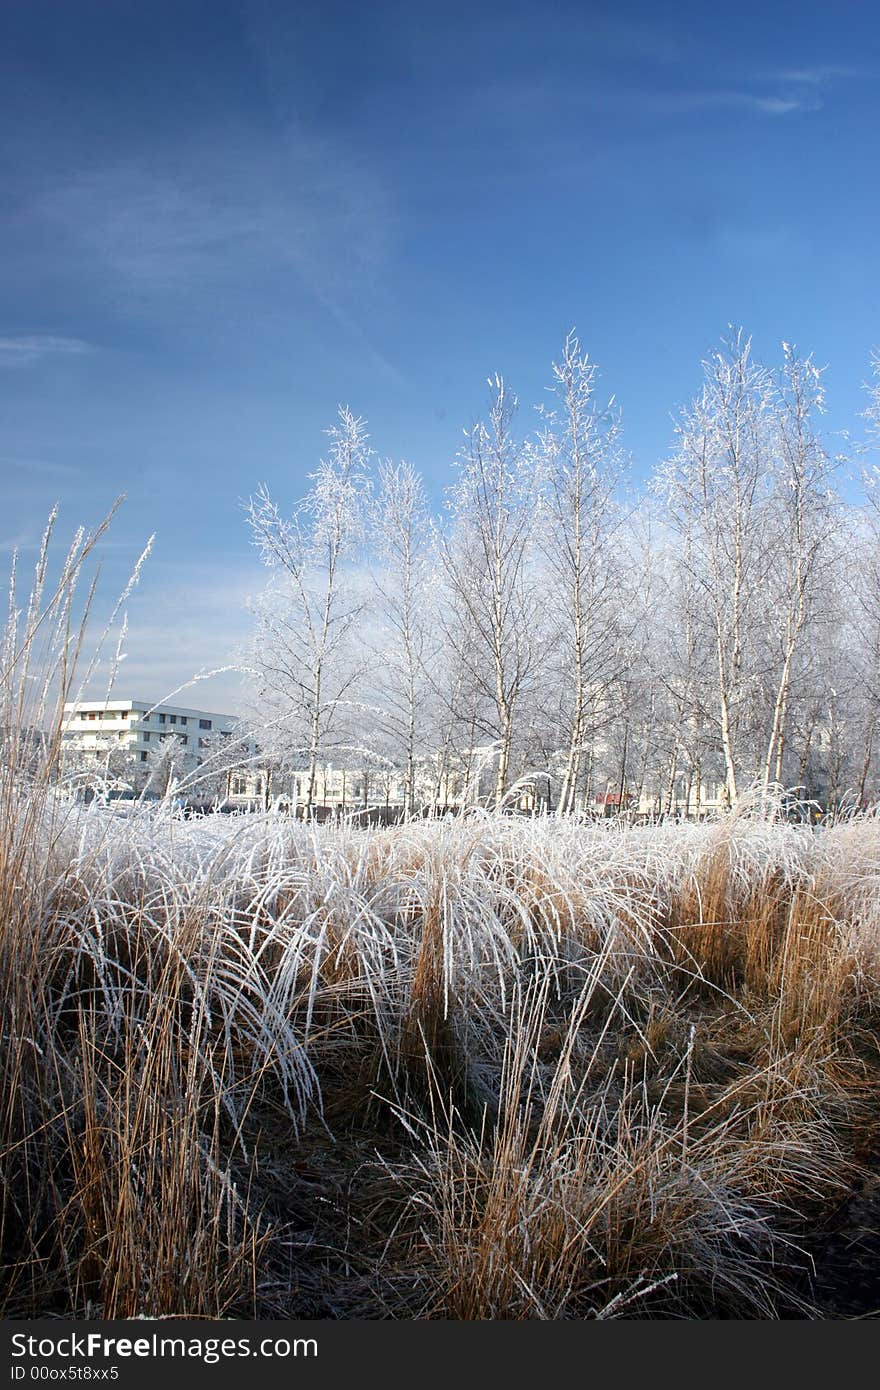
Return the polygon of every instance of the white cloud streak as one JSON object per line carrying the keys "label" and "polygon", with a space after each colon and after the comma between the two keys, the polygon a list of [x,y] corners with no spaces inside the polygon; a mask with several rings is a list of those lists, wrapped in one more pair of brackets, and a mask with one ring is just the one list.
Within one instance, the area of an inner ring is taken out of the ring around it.
{"label": "white cloud streak", "polygon": [[822,86],[838,81],[855,80],[869,75],[866,69],[846,64],[826,64],[822,65],[808,65],[781,70],[766,74],[763,81],[788,83],[793,85]]}
{"label": "white cloud streak", "polygon": [[386,179],[342,142],[289,123],[267,140],[245,126],[192,132],[173,150],[163,148],[39,182],[28,191],[25,215],[56,241],[79,279],[93,282],[98,296],[142,317],[154,318],[185,310],[191,319],[221,306],[226,297],[251,296],[254,286],[277,280],[279,296],[283,296],[286,278],[293,277],[389,375],[401,380],[399,371],[367,336],[362,325],[373,301],[387,286],[396,248],[399,213]]}
{"label": "white cloud streak", "polygon": [[15,368],[32,365],[48,357],[62,357],[81,356],[93,350],[90,344],[77,338],[38,333],[7,336],[0,336],[0,368]]}

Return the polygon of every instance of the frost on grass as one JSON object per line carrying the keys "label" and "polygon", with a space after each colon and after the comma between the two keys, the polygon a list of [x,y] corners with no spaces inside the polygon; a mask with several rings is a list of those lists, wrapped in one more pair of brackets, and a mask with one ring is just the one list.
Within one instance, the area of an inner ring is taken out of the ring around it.
{"label": "frost on grass", "polygon": [[[8,1308],[100,1306],[106,1314],[242,1311],[456,1317],[541,1317],[742,1313],[764,1317],[808,1307],[807,1232],[852,1184],[856,1129],[875,1104],[880,832],[871,815],[817,831],[757,811],[711,825],[590,825],[482,813],[379,830],[307,824],[274,814],[183,820],[165,805],[126,815],[43,797],[34,811],[25,792],[3,811],[11,828],[24,815],[28,833],[16,839],[15,883],[5,877],[5,1236],[16,1270],[4,1295]],[[181,1264],[182,1232],[195,1253]],[[174,1219],[158,1216],[170,1192]]]}

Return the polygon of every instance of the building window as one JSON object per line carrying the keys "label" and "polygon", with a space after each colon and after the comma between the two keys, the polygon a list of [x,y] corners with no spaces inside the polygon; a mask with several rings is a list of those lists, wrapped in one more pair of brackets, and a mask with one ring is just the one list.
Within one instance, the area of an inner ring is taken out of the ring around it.
{"label": "building window", "polygon": [[163,712],[158,715],[159,724],[164,724],[166,721],[166,716]]}
{"label": "building window", "polygon": [[140,753],[140,760],[142,763],[147,761],[147,754],[145,750]]}
{"label": "building window", "polygon": [[174,713],[169,716],[171,724],[177,724],[177,717]]}
{"label": "building window", "polygon": [[144,742],[149,742],[151,737],[149,730],[143,734]]}
{"label": "building window", "polygon": [[143,718],[143,722],[149,722],[151,717],[149,713],[145,713],[142,717]]}
{"label": "building window", "polygon": [[231,778],[231,794],[237,796],[242,796],[246,794],[246,778],[239,776]]}
{"label": "building window", "polygon": [[180,723],[183,725],[187,725],[188,720],[186,716],[181,716],[180,719]]}
{"label": "building window", "polygon": [[212,727],[212,721],[209,719],[199,719],[199,729],[205,729],[210,730]]}

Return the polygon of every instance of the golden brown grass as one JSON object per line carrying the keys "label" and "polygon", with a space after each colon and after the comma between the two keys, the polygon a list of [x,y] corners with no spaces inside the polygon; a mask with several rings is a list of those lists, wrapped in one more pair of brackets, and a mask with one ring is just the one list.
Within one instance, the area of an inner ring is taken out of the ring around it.
{"label": "golden brown grass", "polygon": [[[309,826],[275,815],[182,824],[167,805],[122,819],[59,795],[60,702],[70,693],[74,590],[95,538],[83,538],[51,594],[44,573],[22,623],[12,615],[4,647],[0,808],[0,1245],[0,1310],[7,1315],[365,1316],[491,1318],[811,1314],[810,1264],[823,1226],[854,1190],[879,1128],[880,822],[871,815],[816,831],[789,825],[767,806],[713,826],[599,827],[485,815],[378,830]],[[56,678],[30,681],[40,646]],[[39,749],[22,732],[38,722],[50,731]],[[43,691],[43,709],[28,706],[30,690]]]}

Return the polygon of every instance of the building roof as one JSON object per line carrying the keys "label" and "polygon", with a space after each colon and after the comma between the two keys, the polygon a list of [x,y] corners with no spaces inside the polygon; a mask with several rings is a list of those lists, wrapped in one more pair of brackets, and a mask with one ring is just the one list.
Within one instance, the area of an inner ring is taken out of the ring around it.
{"label": "building roof", "polygon": [[64,705],[64,712],[96,711],[107,712],[117,709],[136,709],[146,711],[169,711],[195,717],[210,717],[218,719],[234,721],[239,717],[232,714],[181,705],[165,700],[159,702],[141,698],[114,697],[109,699],[67,701]]}

